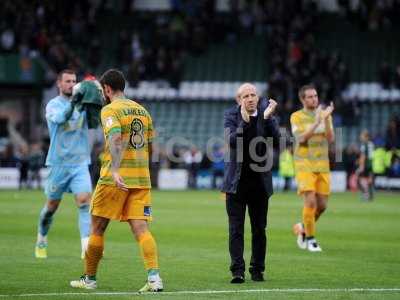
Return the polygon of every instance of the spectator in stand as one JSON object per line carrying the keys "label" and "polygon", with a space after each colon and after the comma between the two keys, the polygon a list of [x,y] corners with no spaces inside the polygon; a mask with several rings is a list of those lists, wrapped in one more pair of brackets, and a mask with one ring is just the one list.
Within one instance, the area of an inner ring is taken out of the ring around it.
{"label": "spectator in stand", "polygon": [[[71,3],[60,1],[56,2],[52,1],[15,1],[7,0],[2,2],[2,19],[7,24],[12,26],[12,28],[7,28],[1,32],[1,42],[6,51],[14,51],[19,48],[16,42],[23,41],[29,41],[29,50],[39,52],[42,57],[46,60],[53,72],[49,73],[55,73],[69,65],[74,56],[74,52],[70,48],[75,48],[76,45],[87,39],[89,34],[93,35],[97,26],[93,26],[99,6],[93,1],[82,1]],[[49,44],[54,46],[49,48]]]}
{"label": "spectator in stand", "polygon": [[33,188],[33,183],[36,182],[36,188],[39,189],[41,188],[41,182],[40,169],[44,166],[44,162],[45,158],[44,153],[42,150],[41,145],[40,143],[33,143],[30,150],[29,159],[29,168],[28,166],[29,172],[29,186]]}
{"label": "spectator in stand", "polygon": [[379,81],[384,89],[390,89],[391,85],[392,77],[392,72],[388,63],[386,62],[385,62],[381,65],[378,76],[379,77]]}
{"label": "spectator in stand", "polygon": [[357,169],[357,160],[359,156],[359,151],[356,145],[352,144],[345,148],[343,155],[343,163],[346,174],[346,178],[347,186],[348,189],[352,189],[350,180],[355,173]]}
{"label": "spectator in stand", "polygon": [[348,0],[337,0],[337,3],[339,7],[339,12],[341,16],[346,17],[350,14],[350,1]]}
{"label": "spectator in stand", "polygon": [[19,171],[19,191],[23,188],[27,188],[28,186],[28,176],[29,160],[28,156],[29,152],[29,149],[27,145],[22,145],[20,148],[18,158],[18,162],[17,166]]}
{"label": "spectator in stand", "polygon": [[2,151],[0,151],[0,167],[5,168],[13,168],[17,167],[18,160],[14,154],[14,149],[12,145],[13,144],[10,144],[6,145],[4,150]]}
{"label": "spectator in stand", "polygon": [[189,188],[195,188],[195,177],[194,177],[192,172],[193,160],[192,154],[190,150],[191,149],[185,149],[183,153],[183,159],[185,166],[186,171],[187,169],[188,175],[188,184]]}
{"label": "spectator in stand", "polygon": [[12,28],[7,28],[0,32],[0,52],[10,53],[11,52],[15,49],[15,34]]}
{"label": "spectator in stand", "polygon": [[193,188],[193,189],[197,188],[197,175],[201,161],[202,161],[202,154],[197,148],[193,146],[193,147],[186,149],[183,154],[183,158],[185,165],[185,167],[188,172],[189,178],[188,182],[189,188]]}
{"label": "spectator in stand", "polygon": [[394,77],[394,83],[396,88],[399,89],[400,89],[400,66],[399,64],[396,68],[395,74]]}
{"label": "spectator in stand", "polygon": [[381,176],[385,175],[387,170],[386,169],[385,161],[386,157],[386,150],[385,150],[383,141],[378,141],[373,144],[375,144],[375,148],[372,154],[372,167],[373,175],[376,176]]}
{"label": "spectator in stand", "polygon": [[219,180],[221,180],[221,182],[224,175],[224,154],[223,147],[221,146],[215,146],[212,153],[212,160],[211,158],[212,163],[211,167],[212,173],[212,188],[217,189],[221,188],[220,187]]}
{"label": "spectator in stand", "polygon": [[389,176],[396,177],[400,177],[400,158],[399,151],[392,151],[391,166],[390,164],[389,171]]}
{"label": "spectator in stand", "polygon": [[151,183],[152,187],[157,188],[158,186],[158,182],[159,172],[161,168],[168,168],[168,162],[167,157],[163,148],[157,143],[153,143],[152,154],[150,158],[150,169]]}
{"label": "spectator in stand", "polygon": [[[349,73],[346,65],[343,61],[338,53],[334,53],[326,55],[317,49],[315,45],[315,32],[318,27],[317,8],[313,1],[265,1],[264,9],[267,11],[265,21],[269,26],[270,30],[267,30],[267,40],[274,41],[268,44],[269,50],[267,58],[271,65],[272,71],[269,81],[270,88],[269,92],[270,96],[274,97],[280,102],[285,103],[287,99],[291,99],[296,95],[298,86],[306,84],[310,82],[315,82],[320,91],[321,97],[329,99],[335,99],[339,97],[342,90],[346,88],[349,81]],[[268,10],[273,11],[273,13],[268,13]],[[287,114],[285,109],[282,114]],[[289,111],[294,109],[288,107]]]}
{"label": "spectator in stand", "polygon": [[199,166],[199,171],[205,171],[207,172],[212,167],[212,163],[209,157],[207,156],[209,155],[203,155],[202,159]]}
{"label": "spectator in stand", "polygon": [[184,167],[183,154],[183,148],[177,145],[175,145],[170,153],[167,153],[167,157],[169,161],[169,167],[172,169],[178,169]]}
{"label": "spectator in stand", "polygon": [[386,148],[389,149],[395,148],[400,149],[400,121],[398,117],[396,116],[391,119],[388,125],[386,132]]}
{"label": "spectator in stand", "polygon": [[358,161],[358,167],[357,172],[359,179],[359,187],[361,194],[361,200],[368,201],[372,201],[374,197],[374,182],[372,166],[372,162],[374,147],[374,145],[371,141],[369,133],[367,130],[363,130],[360,135],[360,153]]}
{"label": "spectator in stand", "polygon": [[399,1],[386,1],[382,0],[376,1],[367,1],[357,1],[357,5],[355,11],[356,15],[361,27],[373,31],[381,30],[394,27],[392,26],[399,22],[398,17],[400,13],[400,5]]}
{"label": "spectator in stand", "polygon": [[177,89],[179,88],[181,80],[182,80],[183,72],[183,63],[184,59],[183,54],[182,54],[178,52],[172,54],[172,58],[173,58],[170,64],[170,70],[168,73],[168,80],[172,88]]}
{"label": "spectator in stand", "polygon": [[400,159],[397,155],[392,165],[392,168],[391,168],[393,176],[396,177],[400,177]]}
{"label": "spectator in stand", "polygon": [[88,51],[90,54],[88,58],[88,67],[92,70],[96,70],[99,66],[101,62],[102,57],[101,56],[101,52],[102,48],[101,47],[101,43],[99,39],[97,38],[95,38],[90,41],[89,51],[88,49]]}
{"label": "spectator in stand", "polygon": [[294,146],[290,145],[280,154],[279,159],[279,175],[284,178],[284,186],[283,191],[289,191],[291,188],[291,182],[295,175],[294,167],[293,154],[293,147]]}

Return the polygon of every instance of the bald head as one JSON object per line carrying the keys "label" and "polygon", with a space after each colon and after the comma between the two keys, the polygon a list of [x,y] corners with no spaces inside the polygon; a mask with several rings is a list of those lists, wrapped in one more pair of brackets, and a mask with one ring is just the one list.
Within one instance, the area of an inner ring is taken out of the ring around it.
{"label": "bald head", "polygon": [[250,83],[243,83],[245,84],[240,85],[238,89],[237,90],[236,95],[236,99],[239,103],[240,102],[240,98],[244,91],[249,90],[253,90],[257,95],[257,91],[255,85],[254,85]]}
{"label": "bald head", "polygon": [[243,83],[238,89],[236,95],[236,101],[237,101],[239,105],[244,105],[246,109],[249,113],[253,113],[256,110],[259,98],[258,96],[256,87],[253,84],[249,83]]}

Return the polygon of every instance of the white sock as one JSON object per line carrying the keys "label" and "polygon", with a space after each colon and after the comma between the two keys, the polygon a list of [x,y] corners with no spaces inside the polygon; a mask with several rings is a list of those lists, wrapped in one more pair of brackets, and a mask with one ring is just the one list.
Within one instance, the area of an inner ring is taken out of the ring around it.
{"label": "white sock", "polygon": [[82,253],[85,253],[88,247],[88,245],[89,237],[84,237],[86,238],[82,238],[81,241],[81,245]]}
{"label": "white sock", "polygon": [[152,282],[157,281],[159,281],[161,279],[159,275],[160,274],[155,274],[157,275],[149,275],[148,277],[148,281]]}
{"label": "white sock", "polygon": [[37,244],[43,243],[47,244],[47,236],[43,236],[39,233],[38,232],[37,239]]}

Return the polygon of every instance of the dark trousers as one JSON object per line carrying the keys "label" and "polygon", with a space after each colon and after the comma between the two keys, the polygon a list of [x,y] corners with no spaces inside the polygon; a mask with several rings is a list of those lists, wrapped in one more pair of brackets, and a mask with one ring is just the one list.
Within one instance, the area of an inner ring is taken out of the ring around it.
{"label": "dark trousers", "polygon": [[245,271],[245,262],[243,257],[244,247],[244,226],[245,222],[246,206],[248,207],[248,213],[250,218],[252,237],[252,252],[249,271],[251,273],[264,272],[265,268],[266,247],[267,245],[266,232],[268,205],[268,199],[264,190],[260,184],[255,186],[250,184],[240,184],[236,194],[227,193],[226,200],[226,207],[229,223],[229,250],[231,258],[231,262],[230,269],[233,275],[243,275]]}

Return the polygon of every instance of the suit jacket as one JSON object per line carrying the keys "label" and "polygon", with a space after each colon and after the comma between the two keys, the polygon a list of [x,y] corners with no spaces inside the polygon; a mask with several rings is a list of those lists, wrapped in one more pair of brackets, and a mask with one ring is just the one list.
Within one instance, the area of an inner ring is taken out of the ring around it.
{"label": "suit jacket", "polygon": [[[245,134],[246,136],[246,131],[249,127],[248,123],[244,122],[241,115],[241,107],[237,105],[224,112],[224,122],[225,138],[228,152],[225,163],[224,176],[222,191],[228,193],[236,193],[242,170],[243,162],[238,161],[238,157],[243,157],[243,142],[240,142],[240,137],[242,141]],[[264,121],[263,115],[264,111],[270,102],[264,99],[260,99],[257,108],[257,131],[256,138],[262,137],[265,138],[272,138],[274,143],[278,143],[280,135],[278,123],[274,117],[271,117]],[[265,143],[258,142],[256,146],[256,153],[258,157],[267,157],[261,161],[256,163],[257,166],[264,169],[260,174],[264,188],[267,197],[271,196],[273,192],[272,181],[272,175],[270,169],[265,170],[265,165],[269,164],[272,166],[273,151],[272,147],[267,147]]]}

